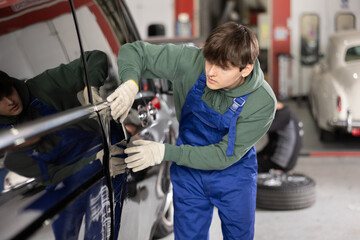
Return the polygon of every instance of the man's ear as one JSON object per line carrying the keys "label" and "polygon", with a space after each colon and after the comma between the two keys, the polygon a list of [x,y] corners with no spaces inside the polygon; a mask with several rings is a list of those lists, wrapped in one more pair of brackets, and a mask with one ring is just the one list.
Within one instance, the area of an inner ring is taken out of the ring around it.
{"label": "man's ear", "polygon": [[252,64],[247,64],[243,70],[241,71],[241,75],[242,77],[246,77],[250,74],[253,69],[254,65]]}

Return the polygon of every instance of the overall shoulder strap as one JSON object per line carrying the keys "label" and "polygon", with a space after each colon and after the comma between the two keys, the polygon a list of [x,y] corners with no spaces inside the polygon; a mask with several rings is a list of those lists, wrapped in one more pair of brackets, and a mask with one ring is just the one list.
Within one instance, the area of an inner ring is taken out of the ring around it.
{"label": "overall shoulder strap", "polygon": [[250,93],[243,96],[239,97],[233,99],[233,103],[232,104],[229,108],[226,114],[232,114],[229,126],[229,141],[227,149],[227,156],[230,156],[234,154],[234,148],[236,133],[236,122],[243,108]]}
{"label": "overall shoulder strap", "polygon": [[202,72],[198,78],[198,79],[194,85],[194,87],[196,90],[203,91],[206,85],[206,76],[204,72]]}

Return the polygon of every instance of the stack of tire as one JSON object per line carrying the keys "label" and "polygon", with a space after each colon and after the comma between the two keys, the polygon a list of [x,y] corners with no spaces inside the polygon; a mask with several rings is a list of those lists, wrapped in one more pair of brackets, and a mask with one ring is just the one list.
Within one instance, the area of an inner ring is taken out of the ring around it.
{"label": "stack of tire", "polygon": [[292,174],[282,173],[278,173],[270,171],[269,173],[259,173],[257,181],[257,208],[273,210],[293,210],[306,208],[312,206],[315,202],[316,199],[315,188],[316,185],[314,180],[307,176],[302,174],[296,173]]}

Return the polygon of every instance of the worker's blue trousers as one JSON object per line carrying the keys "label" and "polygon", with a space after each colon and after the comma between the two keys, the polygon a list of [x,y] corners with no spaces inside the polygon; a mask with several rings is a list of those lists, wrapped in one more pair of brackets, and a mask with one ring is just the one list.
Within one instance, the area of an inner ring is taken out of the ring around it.
{"label": "worker's blue trousers", "polygon": [[[174,163],[171,167],[171,176],[174,192],[174,227],[175,239],[184,240],[188,240],[192,239],[197,240],[208,239],[209,228],[211,223],[214,206],[218,208],[224,239],[229,239],[244,240],[253,239],[254,233],[255,210],[256,204],[256,189],[257,167],[256,153],[253,146],[238,162],[223,170],[200,170],[178,165]],[[196,146],[206,146],[220,142],[224,135],[235,129],[235,126],[231,127],[231,124],[236,124],[236,118],[239,115],[247,97],[248,96],[244,96],[223,115],[214,111],[201,100],[201,96],[206,83],[206,79],[203,73],[189,92],[185,103],[183,107],[180,121],[179,134],[177,145],[181,145],[186,144]],[[229,146],[233,148],[234,138],[229,137]],[[235,121],[231,121],[234,117],[235,114]]]}

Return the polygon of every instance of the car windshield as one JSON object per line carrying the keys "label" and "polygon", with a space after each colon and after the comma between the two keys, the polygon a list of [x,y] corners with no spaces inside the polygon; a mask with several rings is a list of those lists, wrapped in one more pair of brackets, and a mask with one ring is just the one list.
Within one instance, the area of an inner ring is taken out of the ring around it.
{"label": "car windshield", "polygon": [[346,51],[345,60],[347,62],[348,62],[360,60],[360,46],[355,46],[350,48]]}

